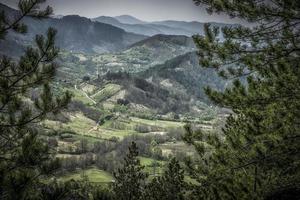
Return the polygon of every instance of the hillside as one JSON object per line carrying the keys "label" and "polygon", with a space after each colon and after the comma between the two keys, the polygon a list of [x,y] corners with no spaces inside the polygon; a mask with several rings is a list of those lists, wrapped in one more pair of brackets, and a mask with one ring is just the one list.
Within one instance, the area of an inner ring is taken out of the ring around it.
{"label": "hillside", "polygon": [[184,93],[191,98],[199,99],[199,100],[207,102],[207,98],[204,92],[204,87],[207,86],[220,90],[224,89],[228,83],[219,77],[215,70],[207,68],[203,68],[199,66],[199,62],[197,56],[195,52],[189,52],[189,53],[176,57],[167,61],[163,64],[152,67],[145,71],[138,74],[137,76],[143,78],[156,85],[160,87],[171,91],[176,94],[179,93]]}
{"label": "hillside", "polygon": [[182,114],[188,113],[195,116],[200,115],[203,111],[203,103],[210,104],[204,92],[204,87],[209,86],[222,91],[230,82],[222,80],[214,70],[200,67],[195,52],[189,52],[166,61],[162,64],[156,65],[142,71],[130,72],[124,72],[110,71],[98,78],[94,79],[89,82],[92,93],[89,93],[95,102],[105,105],[118,104],[118,100],[121,100],[130,105],[130,110],[134,112],[136,110],[148,113],[149,112],[159,114],[177,113]]}
{"label": "hillside", "polygon": [[200,67],[198,61],[196,53],[192,52],[178,56],[165,62],[166,63],[154,66],[145,71],[135,74],[131,77],[127,75],[115,74],[114,75],[108,74],[109,80],[123,85],[126,90],[126,94],[124,98],[136,104],[142,105],[152,110],[159,110],[164,113],[173,112],[182,114],[187,112],[199,114],[197,106],[199,102],[204,102],[209,104],[210,102],[204,92],[204,87],[209,86],[218,90],[222,90],[231,83],[222,79],[221,79],[214,70]]}
{"label": "hillside", "polygon": [[[195,57],[189,57],[189,53],[195,49],[191,38],[183,36],[157,35],[150,38],[143,40],[132,45],[120,53],[110,53],[95,55],[65,51],[61,51],[57,63],[61,66],[58,70],[56,78],[57,88],[64,87],[75,89],[79,100],[93,104],[106,105],[117,105],[118,98],[130,101],[130,110],[142,110],[147,113],[158,114],[178,113],[183,114],[190,112],[196,115],[200,113],[196,105],[205,100],[203,93],[193,81],[198,82],[202,77],[198,77],[191,79],[188,78],[189,75],[193,76],[201,69],[198,64]],[[83,82],[90,84],[93,89],[88,99],[82,92],[77,93],[81,88]],[[185,66],[188,69],[184,75],[177,69],[185,70]],[[214,80],[214,74],[207,73],[202,75],[210,77],[211,75]],[[83,77],[89,77],[90,81],[83,81]],[[120,72],[121,76],[117,76]],[[167,87],[169,83],[171,86]]]}
{"label": "hillside", "polygon": [[157,35],[136,43],[132,45],[125,50],[119,53],[113,54],[105,54],[94,56],[91,60],[98,67],[100,71],[106,72],[109,71],[114,72],[123,71],[127,72],[134,73],[146,70],[150,67],[158,64],[162,64],[166,61],[177,56],[181,55],[194,50],[195,47],[191,38],[185,36]]}

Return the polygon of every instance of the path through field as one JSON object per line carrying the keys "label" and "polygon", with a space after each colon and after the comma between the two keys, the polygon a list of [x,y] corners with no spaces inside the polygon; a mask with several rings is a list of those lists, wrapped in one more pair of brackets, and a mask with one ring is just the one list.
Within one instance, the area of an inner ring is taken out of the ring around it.
{"label": "path through field", "polygon": [[85,92],[81,90],[78,89],[76,83],[74,86],[75,90],[82,92],[87,98],[95,104],[97,104],[97,102],[93,99]]}

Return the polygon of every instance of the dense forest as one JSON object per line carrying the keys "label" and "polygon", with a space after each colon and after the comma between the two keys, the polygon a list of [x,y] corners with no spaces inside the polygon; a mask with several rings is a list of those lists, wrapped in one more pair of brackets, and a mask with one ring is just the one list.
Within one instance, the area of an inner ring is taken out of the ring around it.
{"label": "dense forest", "polygon": [[[292,200],[300,199],[300,142],[299,138],[300,124],[300,26],[300,0],[194,0],[195,6],[205,7],[209,14],[222,14],[242,21],[248,26],[236,25],[204,24],[198,34],[165,23],[135,24],[120,23],[129,16],[116,19],[100,17],[93,20],[72,16],[57,19],[51,18],[52,8],[42,6],[47,0],[20,0],[16,11],[3,7],[0,14],[0,44],[1,48],[0,69],[0,199],[14,200],[21,199],[108,200],[112,199],[131,200],[237,199]],[[27,39],[31,27],[47,33],[34,35],[34,40]],[[109,179],[104,183],[91,180],[96,172]],[[129,30],[140,31],[145,29],[149,36],[125,32]],[[174,31],[176,36],[154,35],[164,31],[168,33]],[[89,28],[94,31],[84,35],[85,30]],[[52,27],[46,29],[43,19]],[[182,32],[193,37],[179,36]],[[69,34],[68,29],[72,29],[72,38]],[[106,70],[108,66],[117,70]],[[116,26],[108,25],[108,20]],[[64,28],[64,22],[70,26]],[[59,34],[63,26],[65,31]],[[65,177],[78,173],[70,178]],[[70,40],[65,40],[65,34]],[[105,43],[106,47],[99,47]]]}

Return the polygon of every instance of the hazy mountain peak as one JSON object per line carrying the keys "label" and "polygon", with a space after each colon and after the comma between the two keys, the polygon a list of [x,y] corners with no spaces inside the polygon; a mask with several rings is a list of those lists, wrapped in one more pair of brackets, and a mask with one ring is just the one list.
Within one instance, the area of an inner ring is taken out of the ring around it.
{"label": "hazy mountain peak", "polygon": [[79,16],[80,15],[66,15],[68,16],[64,16],[60,19],[68,21],[71,20],[69,21],[83,22],[88,23],[86,22],[91,22],[91,20],[87,18]]}
{"label": "hazy mountain peak", "polygon": [[143,24],[147,23],[143,21],[132,16],[128,15],[122,15],[114,17],[116,19],[120,22],[122,23],[129,24]]}
{"label": "hazy mountain peak", "polygon": [[117,24],[121,24],[117,19],[112,17],[106,16],[100,16],[96,18],[91,19],[94,21],[105,23],[113,25]]}

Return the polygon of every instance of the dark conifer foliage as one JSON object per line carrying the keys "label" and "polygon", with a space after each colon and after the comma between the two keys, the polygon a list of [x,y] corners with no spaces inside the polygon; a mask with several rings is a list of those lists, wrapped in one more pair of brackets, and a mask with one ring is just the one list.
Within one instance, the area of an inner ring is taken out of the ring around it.
{"label": "dark conifer foliage", "polygon": [[47,18],[48,16],[52,14],[53,11],[51,7],[47,6],[45,10],[38,9],[41,4],[46,2],[46,0],[20,0],[18,4],[18,6],[20,13],[19,12],[17,16],[7,16],[7,13],[3,12],[0,15],[0,39],[4,39],[6,34],[11,30],[15,31],[19,33],[23,33],[23,34],[27,32],[27,28],[26,24],[22,23],[22,20],[27,16],[33,17],[39,19]]}
{"label": "dark conifer foliage", "polygon": [[[300,177],[299,161],[300,157],[299,125],[300,117],[300,67],[299,22],[300,2],[295,0],[276,0],[272,1],[250,0],[235,1],[221,0],[194,0],[197,5],[206,6],[209,13],[221,13],[253,23],[254,29],[240,26],[234,27],[219,28],[206,25],[206,35],[193,37],[199,49],[200,63],[203,67],[215,68],[223,78],[234,80],[234,84],[223,92],[221,92],[206,88],[206,93],[218,105],[229,108],[234,112],[228,119],[222,135],[194,132],[191,128],[187,127],[186,141],[194,145],[203,159],[198,165],[190,167],[195,169],[193,174],[199,182],[201,186],[194,186],[194,196],[205,199],[262,199],[268,197],[268,199],[299,199]],[[240,80],[241,76],[247,78],[247,83],[243,84]],[[221,31],[224,38],[224,42],[217,38]]]}
{"label": "dark conifer foliage", "polygon": [[146,198],[144,199],[155,200],[162,200],[160,199],[169,200],[181,200],[185,199],[185,194],[187,187],[186,183],[184,181],[184,172],[176,158],[172,158],[168,164],[167,169],[161,177],[156,177],[147,185],[146,194]]}
{"label": "dark conifer foliage", "polygon": [[119,169],[117,173],[114,174],[115,182],[113,186],[113,190],[115,194],[116,199],[125,200],[137,200],[144,199],[145,187],[145,183],[146,179],[148,176],[144,171],[143,173],[144,166],[141,166],[140,161],[138,157],[138,150],[137,146],[135,142],[132,142],[130,146],[129,147],[129,151],[125,158],[124,159],[124,163],[123,167]]}
{"label": "dark conifer foliage", "polygon": [[[48,175],[59,166],[58,160],[53,158],[49,151],[48,147],[40,138],[40,130],[37,124],[49,113],[56,113],[65,108],[71,97],[70,93],[66,93],[58,98],[53,95],[49,84],[53,78],[57,67],[54,61],[58,53],[58,49],[54,45],[56,31],[50,28],[47,33],[47,37],[40,35],[36,36],[36,47],[28,48],[23,56],[17,61],[13,61],[7,57],[0,58],[0,199],[34,199],[40,196],[39,190],[40,177]],[[29,16],[40,19],[48,16],[52,13],[52,9],[48,7],[44,10],[39,10],[39,4],[46,2],[43,0],[21,0],[19,3],[20,15],[15,18],[9,17],[3,12],[0,17],[0,33],[1,39],[5,39],[5,35],[12,31],[22,33],[26,33],[26,25],[22,24],[22,20],[25,16]],[[40,95],[35,99],[30,101],[29,94],[34,89],[40,90]]]}

